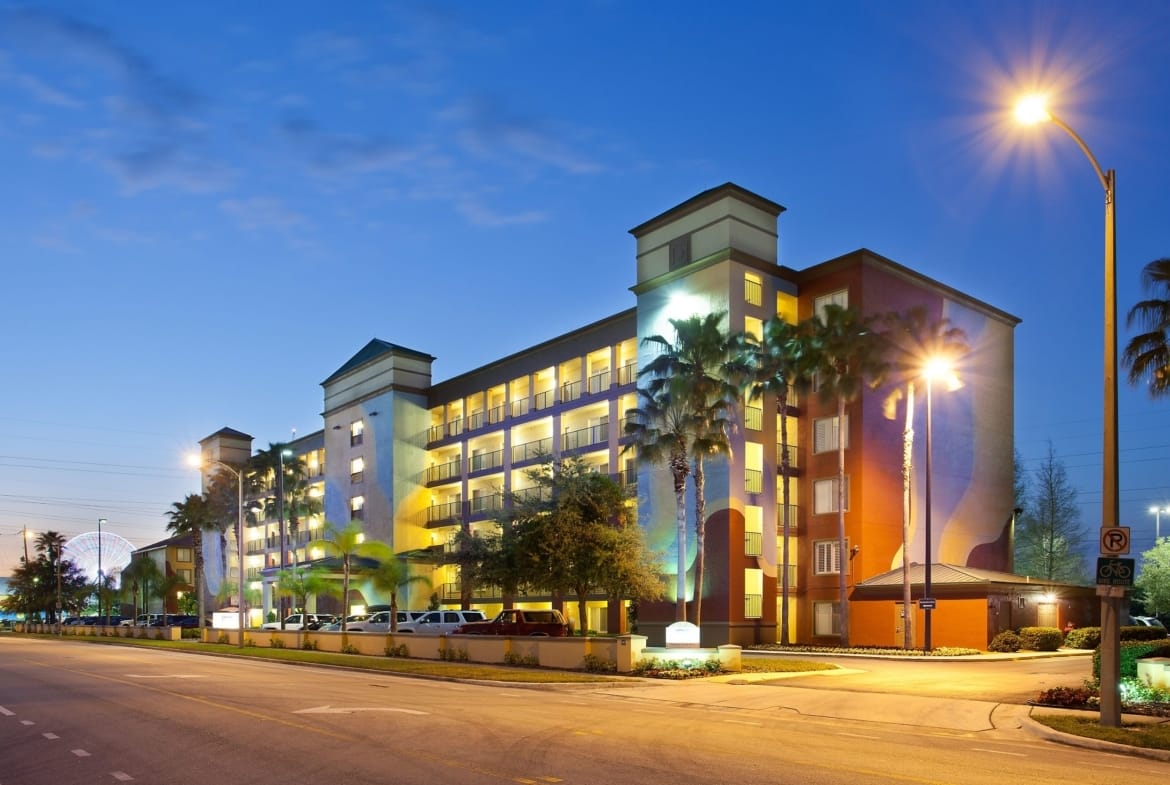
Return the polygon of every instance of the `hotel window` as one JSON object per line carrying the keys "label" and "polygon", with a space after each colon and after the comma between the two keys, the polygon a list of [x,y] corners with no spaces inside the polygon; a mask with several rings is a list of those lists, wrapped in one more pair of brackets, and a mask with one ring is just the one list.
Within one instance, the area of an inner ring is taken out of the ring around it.
{"label": "hotel window", "polygon": [[688,234],[670,241],[669,246],[669,269],[672,271],[688,265],[691,261],[691,236]]}
{"label": "hotel window", "polygon": [[192,570],[185,568],[180,568],[175,570],[175,574],[179,581],[188,586],[193,586],[192,575]]}
{"label": "hotel window", "polygon": [[745,301],[749,304],[758,306],[762,304],[762,279],[757,275],[750,273],[745,273]]}
{"label": "hotel window", "polygon": [[364,458],[359,456],[350,461],[350,469],[351,483],[358,483],[362,482],[364,474]]}
{"label": "hotel window", "polygon": [[814,625],[813,635],[820,636],[840,635],[841,630],[840,623],[840,602],[813,602],[813,609]]}
{"label": "hotel window", "polygon": [[351,520],[364,520],[364,505],[365,503],[364,496],[355,496],[350,499],[350,514]]}
{"label": "hotel window", "polygon": [[837,450],[839,445],[839,439],[843,439],[843,445],[847,450],[849,446],[848,437],[848,429],[849,421],[847,414],[844,420],[844,435],[838,425],[838,420],[837,416],[816,419],[813,424],[814,436],[813,453],[819,453],[828,452]]}
{"label": "hotel window", "polygon": [[176,548],[176,562],[193,562],[192,548]]}
{"label": "hotel window", "polygon": [[[837,477],[826,479],[817,480],[813,482],[814,502],[813,514],[825,514],[838,512],[838,488]],[[849,510],[849,477],[845,476],[845,511]]]}
{"label": "hotel window", "polygon": [[828,305],[836,305],[842,308],[848,308],[848,289],[843,289],[832,293],[815,298],[814,303],[814,315],[822,320],[825,318],[825,311]]}
{"label": "hotel window", "polygon": [[840,573],[840,551],[838,547],[838,540],[822,540],[813,542],[814,574],[818,575],[835,574]]}
{"label": "hotel window", "polygon": [[352,447],[363,444],[364,423],[362,420],[358,420],[351,423],[350,428],[350,443]]}

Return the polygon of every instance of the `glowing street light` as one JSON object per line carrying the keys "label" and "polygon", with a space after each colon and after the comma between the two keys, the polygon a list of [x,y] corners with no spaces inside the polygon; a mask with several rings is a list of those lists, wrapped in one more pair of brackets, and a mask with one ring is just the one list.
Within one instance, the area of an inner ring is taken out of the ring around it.
{"label": "glowing street light", "polygon": [[[208,463],[224,469],[236,478],[238,491],[237,522],[237,541],[238,575],[237,587],[238,595],[238,622],[239,634],[238,647],[243,649],[245,634],[244,585],[244,560],[245,554],[244,541],[243,472],[220,460],[210,459]],[[204,462],[197,456],[193,456],[191,460],[193,464],[202,468]]]}
{"label": "glowing street light", "polygon": [[933,415],[932,410],[933,388],[935,380],[944,383],[948,391],[955,391],[962,386],[949,359],[940,356],[930,358],[923,368],[923,376],[926,382],[926,426],[925,443],[926,461],[924,491],[924,546],[925,550],[923,596],[928,602],[920,602],[924,615],[924,649],[928,651],[932,650],[932,612],[934,605],[934,599],[932,595],[932,566],[933,558],[932,535],[932,482],[933,468],[932,447]]}
{"label": "glowing street light", "polygon": [[1160,517],[1162,513],[1170,513],[1170,508],[1165,508],[1153,506],[1149,508],[1149,513],[1156,515],[1155,545],[1160,538]]}
{"label": "glowing street light", "polygon": [[[1104,190],[1105,201],[1104,264],[1104,365],[1102,509],[1101,528],[1119,527],[1118,470],[1117,354],[1116,299],[1115,170],[1103,171],[1088,147],[1078,134],[1048,110],[1046,96],[1030,94],[1017,103],[1015,113],[1019,122],[1030,125],[1048,121],[1057,126],[1074,140],[1088,159]],[[1120,727],[1120,618],[1125,590],[1113,591],[1114,587],[1109,587],[1102,596],[1101,615],[1101,683],[1100,724],[1113,727]]]}

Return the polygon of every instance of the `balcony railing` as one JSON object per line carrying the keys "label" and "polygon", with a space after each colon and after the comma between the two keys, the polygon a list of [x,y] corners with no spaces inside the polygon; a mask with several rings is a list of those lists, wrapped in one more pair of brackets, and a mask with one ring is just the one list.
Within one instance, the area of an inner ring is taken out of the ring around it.
{"label": "balcony railing", "polygon": [[488,409],[487,414],[487,420],[489,424],[494,424],[502,422],[505,416],[505,406],[501,404]]}
{"label": "balcony railing", "polygon": [[757,494],[762,493],[763,484],[762,479],[763,471],[754,469],[745,469],[745,489],[747,493],[752,493]]}
{"label": "balcony railing", "polygon": [[530,409],[530,403],[528,398],[525,397],[511,402],[511,417],[519,417],[527,414]]}
{"label": "balcony railing", "polygon": [[[799,509],[798,505],[788,504],[789,516],[789,534],[792,535],[798,532]],[[779,536],[783,536],[784,526],[783,510],[784,508],[782,504],[777,504],[777,532]]]}
{"label": "balcony railing", "polygon": [[[797,586],[798,570],[796,565],[789,565],[787,569],[788,579],[788,587],[790,591],[794,590]],[[778,576],[777,585],[777,590],[779,593],[781,584],[779,577]]]}
{"label": "balcony railing", "polygon": [[513,495],[518,502],[523,504],[538,502],[546,502],[551,500],[552,496],[551,488],[540,486],[535,486],[531,487],[514,490]]}
{"label": "balcony railing", "polygon": [[611,375],[608,369],[589,376],[588,381],[588,392],[591,394],[597,394],[609,388],[611,384]]}
{"label": "balcony railing", "polygon": [[583,384],[579,381],[565,383],[561,388],[561,402],[570,402],[579,399],[583,393]]}
{"label": "balcony railing", "polygon": [[468,471],[471,473],[489,470],[495,468],[502,467],[504,459],[504,450],[500,449],[494,451],[476,454],[471,456],[468,460]]}
{"label": "balcony railing", "polygon": [[544,455],[550,454],[552,449],[552,439],[550,437],[518,445],[512,446],[512,463],[514,464],[534,460]]}
{"label": "balcony railing", "polygon": [[534,395],[533,406],[534,410],[538,411],[549,408],[556,402],[556,390],[545,390]]}
{"label": "balcony railing", "polygon": [[745,618],[758,618],[762,617],[763,596],[759,594],[746,594],[744,597],[744,614]]}
{"label": "balcony railing", "polygon": [[445,432],[445,428],[443,424],[438,424],[430,426],[427,433],[427,442],[433,442],[438,441],[444,438]]}
{"label": "balcony railing", "polygon": [[462,501],[454,501],[446,503],[432,505],[426,509],[426,523],[429,525],[458,520],[462,515]]}
{"label": "balcony railing", "polygon": [[493,494],[484,496],[474,497],[469,501],[470,514],[473,516],[482,516],[490,514],[503,509],[503,494]]}
{"label": "balcony railing", "polygon": [[637,361],[627,363],[619,368],[619,377],[618,381],[619,385],[627,385],[635,383],[638,375],[637,370]]}
{"label": "balcony railing", "polygon": [[762,550],[763,536],[760,532],[749,532],[745,532],[744,553],[745,556],[761,556],[763,552]]}
{"label": "balcony railing", "polygon": [[445,463],[429,467],[426,471],[426,480],[427,484],[437,483],[451,480],[460,476],[461,466],[461,462],[459,458]]}
{"label": "balcony railing", "polygon": [[763,411],[762,407],[744,406],[744,427],[748,429],[757,431],[762,430]]}
{"label": "balcony railing", "polygon": [[448,422],[446,432],[448,436],[453,437],[458,436],[463,433],[464,428],[463,427],[464,422],[462,418],[456,418]]}
{"label": "balcony railing", "polygon": [[745,279],[745,302],[754,305],[760,305],[762,302],[762,286],[761,282],[749,279]]}
{"label": "balcony railing", "polygon": [[475,430],[483,427],[485,420],[485,412],[481,411],[471,413],[468,417],[468,430]]}
{"label": "balcony railing", "polygon": [[568,451],[579,450],[594,445],[608,443],[608,422],[582,429],[564,432],[562,439],[562,451]]}
{"label": "balcony railing", "polygon": [[[788,444],[787,452],[789,461],[789,465],[791,469],[799,469],[799,453],[800,455],[799,445]],[[781,460],[783,456],[783,451],[780,443],[777,443],[777,473],[780,473]]]}
{"label": "balcony railing", "polygon": [[[473,599],[484,600],[495,599],[501,597],[501,592],[499,588],[494,586],[477,586],[472,590],[471,595]],[[458,600],[462,598],[461,588],[461,584],[457,582],[450,582],[442,584],[441,593],[441,599],[446,600]]]}

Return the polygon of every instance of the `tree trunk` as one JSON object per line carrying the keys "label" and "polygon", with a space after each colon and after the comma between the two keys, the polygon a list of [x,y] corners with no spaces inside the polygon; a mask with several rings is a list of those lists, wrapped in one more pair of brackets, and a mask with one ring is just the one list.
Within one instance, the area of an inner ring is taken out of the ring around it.
{"label": "tree trunk", "polygon": [[782,485],[782,528],[781,589],[780,643],[787,646],[790,642],[789,625],[789,596],[790,588],[789,581],[790,487],[791,466],[788,451],[787,406],[787,387],[783,387],[779,392],[777,411],[780,418],[781,449],[780,466]]}
{"label": "tree trunk", "polygon": [[676,564],[677,570],[676,593],[676,622],[686,622],[686,524],[685,491],[686,476],[689,470],[685,456],[681,458],[673,457],[671,463],[674,482],[674,489],[676,500],[676,515],[678,550]]}
{"label": "tree trunk", "polygon": [[697,627],[701,625],[705,553],[705,486],[704,463],[701,456],[696,456],[694,460],[693,478],[695,489],[696,517],[696,548],[693,613],[694,623]]}
{"label": "tree trunk", "polygon": [[849,647],[849,608],[847,594],[847,573],[850,563],[846,539],[845,516],[846,497],[845,488],[845,405],[844,398],[838,394],[837,420],[838,428],[837,438],[838,446],[837,476],[838,480],[838,541],[840,612],[840,644],[844,649]]}

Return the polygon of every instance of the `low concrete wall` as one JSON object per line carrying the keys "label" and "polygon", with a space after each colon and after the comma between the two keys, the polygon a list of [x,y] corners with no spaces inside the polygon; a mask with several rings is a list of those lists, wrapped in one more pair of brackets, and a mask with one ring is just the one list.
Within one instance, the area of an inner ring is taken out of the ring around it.
{"label": "low concrete wall", "polygon": [[88,625],[62,625],[59,630],[56,624],[26,624],[16,626],[16,630],[42,634],[60,634],[64,637],[115,637],[169,640],[181,640],[182,627],[147,627]]}
{"label": "low concrete wall", "polygon": [[[587,657],[599,663],[607,663],[618,673],[630,673],[641,658],[646,642],[645,636],[631,635],[612,637],[522,637],[401,633],[395,634],[265,630],[252,629],[245,631],[245,644],[260,647],[304,648],[307,643],[320,651],[357,653],[374,656],[386,656],[389,651],[400,650],[408,657],[435,660],[443,659],[496,664],[528,664],[561,669],[586,669]],[[209,629],[204,630],[204,641],[238,645],[239,637],[237,629]]]}

